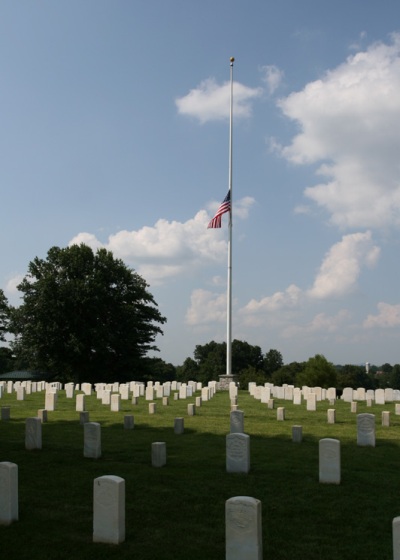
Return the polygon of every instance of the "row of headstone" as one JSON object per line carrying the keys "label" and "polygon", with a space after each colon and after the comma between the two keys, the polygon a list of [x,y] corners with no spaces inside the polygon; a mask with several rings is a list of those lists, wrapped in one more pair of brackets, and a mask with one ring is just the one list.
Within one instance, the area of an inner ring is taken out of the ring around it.
{"label": "row of headstone", "polygon": [[[226,560],[262,560],[263,556],[262,521],[262,505],[260,500],[247,496],[237,496],[226,500],[225,505],[225,538]],[[126,533],[125,479],[111,474],[94,479],[93,486],[93,542],[117,545],[125,541]],[[0,525],[9,525],[19,519],[18,480],[18,466],[10,462],[1,462],[0,467],[0,519]],[[319,478],[321,483],[340,484],[340,441],[328,438],[319,441]],[[393,560],[400,560],[400,517],[396,517],[392,521]],[[158,447],[156,454],[162,456]]]}
{"label": "row of headstone", "polygon": [[[226,501],[225,506],[226,560],[262,560],[262,534],[261,501],[245,496],[237,496]],[[93,482],[93,542],[118,545],[124,542],[126,537],[126,497],[125,479],[114,475],[98,476]],[[0,494],[0,525],[9,525],[19,519],[18,477],[18,466],[10,462],[1,462],[0,467],[0,486],[3,490]],[[165,442],[155,442],[152,447],[155,462],[159,467],[166,463]]]}
{"label": "row of headstone", "polygon": [[397,390],[390,388],[371,390],[367,390],[364,388],[359,388],[355,390],[351,388],[347,387],[343,389],[342,398],[345,402],[360,401],[374,401],[378,405],[383,405],[391,402],[400,401],[400,390]]}
{"label": "row of headstone", "polygon": [[[249,382],[248,389],[250,394],[263,403],[267,403],[270,398],[274,398],[282,400],[289,400],[296,404],[301,404],[303,400],[309,401],[310,395],[315,395],[315,397],[310,397],[317,401],[334,400],[337,398],[336,389],[332,387],[327,389],[319,387],[312,387],[302,386],[301,388],[286,384],[280,386],[276,386],[271,383],[266,383],[262,386],[258,385],[254,382]],[[375,402],[375,404],[384,404],[390,402],[400,401],[400,390],[390,388],[371,390],[363,388],[354,389],[349,387],[343,389],[341,398],[346,402],[359,401],[366,401],[370,400]]]}

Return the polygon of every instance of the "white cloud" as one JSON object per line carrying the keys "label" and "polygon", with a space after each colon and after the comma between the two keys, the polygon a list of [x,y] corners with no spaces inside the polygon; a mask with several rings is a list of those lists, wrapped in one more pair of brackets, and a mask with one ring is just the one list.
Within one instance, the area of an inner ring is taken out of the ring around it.
{"label": "white cloud", "polygon": [[271,311],[277,311],[284,308],[296,307],[299,303],[302,296],[302,290],[292,283],[285,291],[279,291],[270,296],[265,297],[258,301],[256,299],[252,299],[246,306],[241,309],[240,313],[246,315],[250,315],[270,312]]}
{"label": "white cloud", "polygon": [[[292,283],[285,291],[278,291],[270,296],[266,296],[258,300],[253,298],[239,311],[247,326],[259,326],[266,322],[271,323],[272,315],[285,321],[282,312],[291,310],[295,311],[305,304],[345,296],[351,293],[356,288],[358,279],[364,266],[371,267],[375,265],[379,256],[379,248],[373,245],[370,231],[363,233],[356,233],[343,236],[341,241],[332,246],[326,255],[318,271],[311,289],[305,291]],[[313,324],[318,325],[324,320],[325,315],[317,315]],[[343,311],[336,319],[344,317]],[[285,332],[293,332],[289,329]],[[291,315],[290,320],[294,319]]]}
{"label": "white cloud", "polygon": [[[197,88],[193,89],[186,95],[175,100],[178,111],[180,114],[194,117],[202,123],[210,121],[229,119],[230,107],[230,82],[226,82],[219,86],[213,78],[210,78],[201,82]],[[251,114],[251,102],[262,94],[262,88],[251,88],[237,82],[233,82],[233,109],[235,118],[248,118]]]}
{"label": "white cloud", "polygon": [[264,75],[263,80],[267,85],[270,94],[273,94],[277,90],[281,83],[284,76],[284,72],[274,65],[263,66],[261,69]]}
{"label": "white cloud", "polygon": [[226,293],[218,294],[202,289],[197,289],[192,292],[190,306],[186,313],[185,322],[189,325],[196,325],[214,323],[226,321],[227,311],[227,306]]}
{"label": "white cloud", "polygon": [[333,245],[325,257],[321,265],[312,287],[308,294],[311,298],[324,299],[338,296],[342,296],[351,292],[356,287],[358,278],[361,272],[362,266],[374,266],[379,256],[379,248],[372,244],[371,235],[370,231],[363,233],[356,233],[343,236],[341,241]]}
{"label": "white cloud", "polygon": [[103,247],[103,244],[98,240],[94,234],[89,233],[85,232],[82,232],[77,235],[69,242],[69,246],[75,244],[77,245],[84,244],[90,247],[94,250],[96,250]]}
{"label": "white cloud", "polygon": [[329,333],[331,334],[340,331],[344,325],[348,322],[351,317],[350,311],[343,309],[333,316],[330,316],[324,313],[320,313],[314,316],[314,317],[308,324],[300,326],[301,325],[291,325],[282,330],[282,336],[286,338],[307,334],[321,333],[325,334]]}
{"label": "white cloud", "polygon": [[321,79],[308,84],[303,90],[280,100],[279,105],[284,114],[299,124],[300,130],[289,145],[280,149],[282,156],[297,164],[309,164],[320,163],[319,174],[324,179],[318,184],[306,189],[305,195],[330,214],[331,222],[341,228],[347,228],[400,226],[400,177],[398,159],[400,148],[400,95],[400,35],[393,35],[390,44],[375,43],[366,51],[356,53],[335,69],[327,73]]}
{"label": "white cloud", "polygon": [[377,303],[378,311],[378,315],[368,315],[367,319],[364,321],[363,326],[366,328],[380,327],[381,328],[389,328],[396,327],[400,325],[400,304],[395,305],[391,305],[383,302]]}
{"label": "white cloud", "polygon": [[17,274],[9,279],[6,284],[4,292],[7,297],[9,296],[13,296],[19,293],[17,287],[22,281],[24,277],[25,276],[21,274]]}
{"label": "white cloud", "polygon": [[[146,226],[136,231],[123,230],[111,235],[106,243],[101,243],[93,234],[85,232],[79,233],[70,241],[68,245],[84,243],[96,250],[100,247],[104,247],[112,252],[116,258],[120,258],[130,265],[151,284],[157,284],[170,277],[195,269],[200,266],[206,266],[225,258],[227,251],[227,243],[223,234],[215,230],[206,229],[212,215],[202,209],[192,218],[184,222],[170,221],[163,219],[158,220],[154,226]],[[234,203],[234,215],[241,219],[245,219],[254,200],[250,197],[246,197]]]}

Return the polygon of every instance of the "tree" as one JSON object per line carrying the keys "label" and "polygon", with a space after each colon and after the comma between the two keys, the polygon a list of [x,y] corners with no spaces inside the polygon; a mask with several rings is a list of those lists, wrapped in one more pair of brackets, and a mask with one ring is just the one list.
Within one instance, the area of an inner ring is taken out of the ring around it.
{"label": "tree", "polygon": [[143,376],[144,380],[149,381],[158,381],[162,383],[169,381],[174,381],[176,378],[176,369],[174,365],[165,361],[158,357],[146,357],[143,361]]}
{"label": "tree", "polygon": [[270,349],[265,355],[263,362],[263,368],[265,373],[269,378],[276,371],[283,367],[283,359],[282,355],[279,351],[274,349]]}
{"label": "tree", "polygon": [[245,341],[234,339],[232,342],[232,374],[238,375],[243,370],[249,368],[253,368],[258,371],[262,369],[263,359],[262,351],[260,347],[251,345]]}
{"label": "tree", "polygon": [[275,385],[291,384],[295,385],[296,384],[298,385],[297,379],[298,375],[302,372],[305,366],[305,363],[292,362],[292,363],[284,365],[272,373],[271,380]]}
{"label": "tree", "polygon": [[12,351],[9,348],[5,347],[0,347],[0,374],[9,372],[15,369],[14,364],[14,359]]}
{"label": "tree", "polygon": [[18,287],[23,294],[23,304],[12,312],[12,330],[15,335],[13,350],[19,359],[28,363],[29,367],[55,373],[62,377],[77,381],[126,380],[137,374],[148,351],[159,349],[153,344],[157,334],[163,334],[159,325],[167,321],[160,313],[144,279],[105,249],[99,249],[95,255],[91,248],[82,244],[65,248],[51,247],[45,260],[36,257],[29,265],[28,273]]}
{"label": "tree", "polygon": [[3,291],[0,288],[0,341],[5,341],[5,335],[8,331],[9,327],[9,317],[10,311],[8,303]]}
{"label": "tree", "polygon": [[191,380],[198,381],[199,367],[196,361],[189,357],[187,357],[182,365],[176,368],[176,376],[179,381],[183,382],[187,382]]}
{"label": "tree", "polygon": [[395,364],[392,369],[392,370],[389,375],[389,386],[394,389],[400,389],[400,366],[399,364]]}
{"label": "tree", "polygon": [[308,360],[305,364],[304,370],[300,372],[297,378],[297,381],[300,386],[304,385],[312,387],[318,386],[323,388],[336,387],[337,375],[336,370],[333,364],[327,361],[327,359],[322,355],[318,354]]}
{"label": "tree", "polygon": [[204,345],[196,345],[194,353],[194,358],[199,367],[198,375],[197,379],[203,383],[207,383],[211,380],[218,380],[219,375],[222,375],[226,373],[226,343],[219,343],[212,341]]}
{"label": "tree", "polygon": [[[203,383],[212,380],[218,380],[219,375],[224,375],[226,372],[226,342],[220,343],[212,341],[204,345],[196,345],[194,353],[194,358],[199,368],[197,375],[197,379]],[[232,342],[232,374],[236,375],[240,375],[243,370],[249,368],[262,374],[262,370],[263,358],[260,346],[253,346],[246,342],[235,339]]]}
{"label": "tree", "polygon": [[346,387],[351,387],[356,390],[359,387],[370,388],[370,379],[369,379],[364,366],[348,364],[342,366],[336,366],[337,374],[337,388],[342,389]]}

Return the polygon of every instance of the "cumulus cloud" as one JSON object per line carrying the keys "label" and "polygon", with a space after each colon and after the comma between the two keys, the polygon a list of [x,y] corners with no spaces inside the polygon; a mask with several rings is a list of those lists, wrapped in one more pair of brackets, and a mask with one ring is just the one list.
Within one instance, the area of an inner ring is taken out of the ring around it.
{"label": "cumulus cloud", "polygon": [[[252,299],[240,310],[240,314],[245,317],[246,324],[256,326],[262,324],[261,316],[271,318],[271,314],[280,314],[285,310],[297,310],[304,304],[345,296],[353,292],[357,286],[358,279],[364,266],[371,267],[375,265],[379,256],[379,248],[373,244],[371,231],[363,233],[356,233],[343,236],[339,242],[332,246],[324,258],[315,278],[312,288],[308,290],[304,290],[292,283],[285,291],[278,291],[271,295],[259,299]],[[324,315],[317,315],[314,324],[318,325],[324,319]],[[338,317],[345,318],[342,312]],[[295,332],[290,329],[286,332]]]}
{"label": "cumulus cloud", "polygon": [[358,278],[363,266],[367,266],[371,267],[375,265],[379,256],[379,248],[372,243],[371,232],[370,231],[363,233],[356,233],[343,236],[341,241],[332,246],[323,261],[316,277],[312,288],[307,292],[311,298],[324,299],[331,297],[342,296],[351,292],[356,287]]}
{"label": "cumulus cloud", "polygon": [[395,305],[391,305],[383,302],[377,304],[378,311],[378,315],[368,315],[367,319],[364,321],[363,326],[366,328],[371,328],[375,327],[384,328],[389,328],[396,327],[400,325],[400,304]]}
{"label": "cumulus cloud", "polygon": [[304,325],[291,325],[282,330],[282,336],[286,338],[307,334],[320,333],[329,333],[331,334],[339,331],[346,324],[347,324],[351,316],[350,312],[345,309],[341,309],[337,314],[330,316],[324,313],[320,313],[314,316],[314,318],[308,323]]}
{"label": "cumulus cloud", "polygon": [[[230,110],[230,81],[220,85],[212,78],[210,78],[201,82],[197,88],[193,89],[186,95],[175,100],[175,103],[179,114],[194,117],[202,123],[218,120],[224,120],[229,118]],[[262,95],[262,88],[251,88],[238,82],[233,82],[233,110],[236,118],[247,118],[251,115],[252,109],[252,101]]]}
{"label": "cumulus cloud", "polygon": [[306,85],[304,89],[279,100],[279,105],[284,115],[296,122],[300,130],[289,145],[280,148],[281,154],[288,160],[296,164],[320,164],[318,172],[322,182],[306,189],[305,195],[329,213],[331,222],[341,228],[380,228],[389,226],[400,227],[400,179],[398,157],[400,146],[400,129],[397,124],[400,118],[400,35],[394,34],[390,44],[376,43],[363,52],[357,52],[336,68],[328,72],[320,79]]}
{"label": "cumulus cloud", "polygon": [[268,90],[271,95],[277,90],[281,83],[284,76],[284,72],[274,65],[270,65],[262,67],[263,77],[263,81],[267,84]]}
{"label": "cumulus cloud", "polygon": [[190,306],[186,313],[185,322],[190,326],[212,323],[216,323],[226,321],[227,312],[226,308],[227,306],[226,293],[218,294],[202,289],[197,289],[192,292]]}
{"label": "cumulus cloud", "polygon": [[252,299],[240,312],[246,314],[261,313],[272,311],[276,311],[283,308],[296,307],[301,299],[302,294],[302,290],[292,283],[285,291],[279,291],[270,296],[265,297],[258,301],[256,299]]}
{"label": "cumulus cloud", "polygon": [[[101,247],[111,251],[116,258],[120,258],[130,265],[149,282],[153,284],[161,283],[166,279],[196,268],[202,265],[206,266],[225,258],[227,250],[227,243],[225,239],[218,231],[206,229],[212,214],[202,209],[192,218],[185,222],[171,221],[160,219],[152,226],[145,226],[138,230],[129,231],[123,230],[109,236],[108,241],[104,244],[93,234],[86,232],[79,233],[70,241],[68,245],[84,243],[96,250]],[[238,200],[233,209],[234,215],[241,219],[245,219],[254,200],[250,196]],[[217,207],[219,203],[212,203],[210,207]]]}
{"label": "cumulus cloud", "polygon": [[17,274],[9,279],[6,284],[5,289],[4,291],[6,296],[13,296],[19,293],[17,287],[22,281],[24,277],[25,276],[21,274]]}

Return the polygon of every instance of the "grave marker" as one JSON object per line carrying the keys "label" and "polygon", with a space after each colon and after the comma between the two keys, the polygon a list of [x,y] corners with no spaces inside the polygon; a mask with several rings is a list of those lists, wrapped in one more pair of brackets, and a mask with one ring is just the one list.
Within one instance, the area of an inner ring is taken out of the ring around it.
{"label": "grave marker", "polygon": [[341,476],[341,465],[340,442],[339,440],[330,438],[324,438],[319,441],[319,483],[340,484]]}
{"label": "grave marker", "polygon": [[237,496],[226,501],[225,508],[226,538],[226,560],[262,560],[263,556],[262,549],[262,522],[261,501],[251,497],[245,496]]}
{"label": "grave marker", "polygon": [[94,422],[88,422],[84,424],[84,457],[89,458],[97,459],[101,457],[101,424]]}
{"label": "grave marker", "polygon": [[375,447],[375,415],[368,413],[357,414],[357,446],[370,446]]}
{"label": "grave marker", "polygon": [[19,516],[18,489],[18,467],[16,464],[9,462],[0,462],[0,525],[9,525],[14,521],[18,521]]}
{"label": "grave marker", "polygon": [[226,471],[229,473],[248,473],[250,469],[250,436],[243,433],[234,433],[226,435]]}
{"label": "grave marker", "polygon": [[42,424],[41,419],[37,417],[27,418],[25,426],[25,448],[28,450],[42,449]]}
{"label": "grave marker", "polygon": [[125,541],[125,480],[117,476],[109,475],[99,477],[94,480],[93,501],[93,542],[102,543],[119,544]]}
{"label": "grave marker", "polygon": [[155,467],[163,467],[166,463],[166,442],[152,442],[151,452],[152,466]]}

